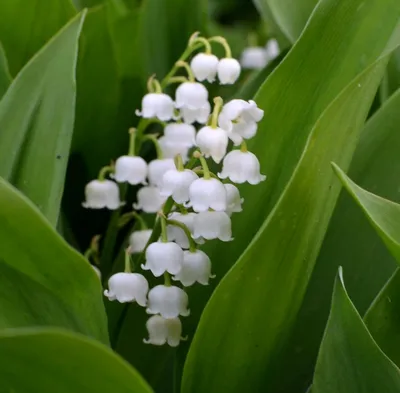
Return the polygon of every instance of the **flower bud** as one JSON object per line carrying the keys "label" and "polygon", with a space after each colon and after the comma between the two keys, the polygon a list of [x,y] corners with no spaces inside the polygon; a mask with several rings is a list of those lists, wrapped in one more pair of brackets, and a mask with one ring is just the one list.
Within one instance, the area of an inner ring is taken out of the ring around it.
{"label": "flower bud", "polygon": [[225,211],[227,207],[227,195],[226,190],[223,184],[219,180],[212,178],[209,179],[201,178],[196,180],[190,185],[189,192],[189,200],[188,206],[191,206],[195,212],[203,212],[212,209],[216,211]]}
{"label": "flower bud", "polygon": [[118,209],[121,205],[119,193],[119,189],[118,185],[114,182],[109,180],[93,180],[86,185],[85,190],[85,196],[86,201],[82,203],[83,208],[97,209],[108,208],[106,209],[114,210]]}
{"label": "flower bud", "polygon": [[230,215],[235,212],[241,212],[242,210],[242,206],[241,206],[244,200],[244,199],[240,197],[240,195],[239,191],[237,187],[233,185],[228,183],[229,184],[224,184],[224,186],[227,192],[227,206],[226,213]]}
{"label": "flower bud", "polygon": [[118,273],[111,276],[108,282],[109,290],[104,290],[104,295],[107,296],[110,301],[116,300],[121,303],[131,302],[135,301],[141,306],[145,307],[147,302],[146,297],[149,288],[148,283],[146,279],[143,275],[135,273]]}
{"label": "flower bud", "polygon": [[167,94],[161,93],[149,93],[144,96],[142,100],[142,112],[136,110],[136,115],[145,118],[157,118],[162,121],[167,121],[174,118],[174,103],[172,99]]}
{"label": "flower bud", "polygon": [[181,269],[183,261],[183,252],[181,248],[176,243],[170,242],[156,242],[149,245],[146,250],[146,264],[141,266],[143,270],[151,270],[152,274],[156,277],[158,277],[167,272],[171,274],[177,274]]}
{"label": "flower bud", "polygon": [[175,318],[179,316],[187,316],[191,313],[188,309],[188,296],[180,287],[172,286],[158,285],[150,290],[148,294],[148,307],[145,311],[149,314],[160,314],[164,318]]}
{"label": "flower bud", "polygon": [[164,174],[169,170],[176,168],[173,158],[166,158],[164,159],[157,159],[150,162],[148,166],[148,176],[150,184],[154,186],[161,187]]}
{"label": "flower bud", "polygon": [[222,170],[218,175],[221,179],[229,178],[233,182],[239,184],[247,182],[253,185],[257,184],[266,179],[266,176],[260,174],[260,164],[256,156],[252,153],[247,151],[243,152],[239,150],[234,150],[229,152],[224,159]]}
{"label": "flower bud", "polygon": [[184,251],[184,256],[183,261],[182,268],[179,273],[174,276],[172,280],[179,281],[186,287],[190,286],[197,282],[203,285],[208,285],[209,278],[212,278],[211,271],[211,262],[208,256],[204,252],[200,250],[196,250],[195,252],[188,251]]}
{"label": "flower bud", "polygon": [[224,58],[219,61],[217,70],[219,79],[221,84],[234,84],[240,76],[241,68],[240,63],[236,59],[230,58]]}
{"label": "flower bud", "polygon": [[147,229],[143,230],[134,231],[130,236],[129,239],[130,251],[132,254],[135,253],[141,253],[145,248],[151,236],[153,230]]}
{"label": "flower bud", "polygon": [[245,48],[241,56],[240,63],[243,68],[248,69],[263,69],[267,65],[268,59],[267,51],[262,47],[249,47]]}
{"label": "flower bud", "polygon": [[229,216],[224,212],[210,211],[205,211],[196,215],[193,221],[193,237],[196,239],[200,237],[208,240],[217,239],[217,238],[225,242],[233,240],[232,236],[231,227],[231,220]]}
{"label": "flower bud", "polygon": [[157,187],[151,186],[146,186],[148,187],[143,187],[138,191],[137,196],[137,203],[133,204],[134,209],[138,210],[142,210],[147,213],[156,213],[159,211],[166,200],[166,198],[161,195],[160,191]]}
{"label": "flower bud", "polygon": [[113,177],[118,183],[127,182],[132,185],[142,184],[146,184],[147,170],[147,165],[146,161],[142,158],[137,156],[121,156],[116,160],[115,165],[115,173]]}
{"label": "flower bud", "polygon": [[190,64],[194,75],[198,81],[203,82],[201,81],[208,80],[211,84],[216,79],[217,69],[219,61],[215,55],[203,53],[199,53],[194,56]]}
{"label": "flower bud", "polygon": [[160,346],[168,343],[169,346],[174,347],[178,346],[181,340],[182,328],[181,322],[178,318],[174,318],[166,319],[159,315],[155,315],[150,317],[146,323],[146,327],[148,331],[149,335],[149,340],[143,339],[144,343],[149,344]]}
{"label": "flower bud", "polygon": [[228,144],[228,135],[226,131],[219,127],[215,128],[209,127],[211,126],[207,126],[200,129],[197,134],[196,139],[196,143],[206,158],[211,157],[216,163],[220,163],[224,156],[225,156]]}
{"label": "flower bud", "polygon": [[162,186],[160,190],[161,194],[166,197],[172,196],[173,200],[180,205],[189,200],[189,188],[192,183],[198,178],[197,174],[191,170],[187,169],[180,171],[176,169],[171,169],[164,174],[163,179]]}

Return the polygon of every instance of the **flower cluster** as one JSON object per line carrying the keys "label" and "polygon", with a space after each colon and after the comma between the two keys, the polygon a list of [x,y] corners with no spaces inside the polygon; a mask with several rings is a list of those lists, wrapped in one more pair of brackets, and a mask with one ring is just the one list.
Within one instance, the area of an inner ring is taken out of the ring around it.
{"label": "flower cluster", "polygon": [[[143,117],[136,129],[130,129],[130,141],[128,154],[118,158],[114,165],[102,169],[97,180],[93,180],[86,186],[84,208],[96,208],[119,209],[123,204],[118,183],[127,183],[139,187],[133,212],[127,213],[120,217],[132,216],[141,227],[130,235],[125,261],[125,271],[112,275],[108,282],[108,289],[104,293],[109,299],[121,302],[134,302],[146,308],[146,312],[151,315],[146,324],[149,336],[144,342],[157,345],[177,346],[182,338],[182,327],[180,318],[189,315],[188,305],[189,301],[185,288],[196,284],[207,285],[212,277],[212,265],[210,259],[199,247],[207,241],[218,239],[224,242],[232,241],[231,215],[242,211],[243,200],[235,184],[249,183],[254,185],[264,180],[257,157],[247,149],[246,141],[256,135],[258,124],[264,114],[254,101],[234,99],[224,104],[221,97],[214,98],[211,106],[208,89],[202,82],[212,83],[218,78],[220,84],[233,84],[239,77],[241,68],[237,60],[232,58],[229,46],[223,37],[202,38],[195,34],[191,38],[187,49],[166,78],[160,82],[152,76],[148,83],[148,93],[143,97],[141,111],[137,111],[137,115]],[[152,141],[158,157],[148,163],[138,155],[139,145],[144,140]],[[164,277],[164,282],[151,288],[145,276],[138,272],[139,268],[152,274],[155,278]],[[163,125],[162,136],[143,132],[145,128],[151,121]],[[211,42],[219,43],[225,47],[226,57],[219,60],[212,52]],[[150,230],[139,212],[155,214],[154,228]],[[163,90],[171,83],[178,83],[174,99]],[[216,175],[209,169],[207,159],[223,166]],[[193,56],[190,63],[186,62],[189,56],[203,46],[206,50]],[[132,257],[138,253],[137,262],[132,272]],[[179,69],[184,69],[187,76],[176,76]],[[108,173],[113,180],[105,179]]]}

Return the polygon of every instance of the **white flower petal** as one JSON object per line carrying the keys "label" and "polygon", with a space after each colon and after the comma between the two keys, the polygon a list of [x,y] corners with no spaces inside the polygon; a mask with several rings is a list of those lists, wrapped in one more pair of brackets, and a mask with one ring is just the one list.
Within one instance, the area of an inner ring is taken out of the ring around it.
{"label": "white flower petal", "polygon": [[219,81],[220,79],[220,84],[234,84],[239,77],[241,72],[241,68],[240,64],[236,59],[230,58],[224,58],[219,61],[217,70]]}
{"label": "white flower petal", "polygon": [[209,179],[201,178],[194,181],[190,186],[189,191],[190,205],[195,212],[201,212],[209,210],[207,209],[212,209],[216,211],[225,211],[227,207],[227,195],[226,190],[224,186],[219,180],[212,178]]}
{"label": "white flower petal", "polygon": [[146,184],[147,170],[147,163],[143,158],[135,156],[120,156],[116,161],[115,166],[115,170],[114,179],[118,182],[127,182],[132,185],[142,184]]}
{"label": "white flower petal", "polygon": [[232,241],[231,225],[231,221],[229,216],[225,212],[209,211],[205,211],[196,215],[193,221],[193,234],[194,238],[202,237],[208,240],[217,239],[217,238],[223,241]]}
{"label": "white flower petal", "polygon": [[179,317],[179,315],[188,316],[190,312],[187,307],[188,305],[188,295],[180,288],[173,286],[158,285],[150,290],[148,296],[148,307],[145,311],[149,314],[159,314],[166,319]]}
{"label": "white flower petal", "polygon": [[217,163],[221,162],[226,153],[227,148],[228,144],[228,135],[226,131],[219,127],[215,128],[209,127],[211,126],[207,126],[200,129],[196,137],[196,145],[200,148],[202,152],[207,158],[211,156],[213,160]]}
{"label": "white flower petal", "polygon": [[141,230],[135,231],[131,234],[129,239],[130,251],[132,254],[135,253],[139,253],[143,251],[148,242],[150,238],[152,233],[152,229],[148,229],[144,230]]}
{"label": "white flower petal", "polygon": [[137,196],[137,203],[133,204],[134,209],[138,210],[142,210],[147,213],[157,213],[165,202],[167,198],[161,195],[159,188],[152,186],[146,186],[148,187],[143,187],[138,191]]}
{"label": "white flower petal", "polygon": [[119,208],[122,204],[120,200],[119,191],[118,185],[114,182],[106,179],[107,180],[94,180],[88,183],[85,188],[85,195],[86,199],[82,206],[86,208],[97,209],[106,208],[111,210],[115,210]]}

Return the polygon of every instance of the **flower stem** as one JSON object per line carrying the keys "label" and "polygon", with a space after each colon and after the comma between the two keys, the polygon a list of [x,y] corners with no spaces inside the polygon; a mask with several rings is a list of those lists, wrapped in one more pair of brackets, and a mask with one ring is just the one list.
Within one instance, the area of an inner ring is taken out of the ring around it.
{"label": "flower stem", "polygon": [[171,287],[171,281],[170,276],[168,272],[165,272],[164,275],[164,285],[169,287],[170,285]]}
{"label": "flower stem", "polygon": [[179,153],[178,155],[176,155],[174,159],[175,165],[177,170],[181,172],[184,171],[184,166],[182,157]]}
{"label": "flower stem", "polygon": [[232,54],[231,49],[227,41],[224,37],[219,36],[215,36],[208,39],[209,42],[216,42],[220,44],[224,47],[225,51],[225,57],[228,58],[232,58]]}
{"label": "flower stem", "polygon": [[218,127],[218,117],[223,105],[223,101],[221,97],[215,97],[213,101],[214,101],[214,106],[212,115],[211,122],[210,126],[215,129],[216,128]]}
{"label": "flower stem", "polygon": [[114,167],[112,166],[105,166],[99,171],[98,178],[99,181],[104,181],[105,179],[107,174],[114,172]]}
{"label": "flower stem", "polygon": [[241,143],[240,147],[240,151],[245,153],[248,152],[247,145],[247,143],[243,140]]}
{"label": "flower stem", "polygon": [[197,152],[194,153],[193,156],[199,159],[202,166],[204,175],[204,179],[209,179],[211,178],[211,174],[207,163],[205,159],[201,154],[201,153],[197,151]]}
{"label": "flower stem", "polygon": [[148,140],[152,141],[156,150],[157,157],[158,159],[162,159],[163,157],[163,153],[157,138],[156,136],[151,134],[146,134],[148,135],[144,135],[142,139],[144,140]]}
{"label": "flower stem", "polygon": [[125,251],[125,265],[124,272],[126,273],[130,273],[132,272],[131,265],[131,259],[129,246]]}
{"label": "flower stem", "polygon": [[191,43],[192,45],[197,43],[201,43],[205,48],[205,53],[208,54],[212,54],[212,48],[210,43],[206,38],[202,37],[194,37],[191,41]]}
{"label": "flower stem", "polygon": [[191,235],[191,233],[188,227],[183,223],[179,221],[175,220],[167,220],[167,224],[171,225],[176,226],[182,229],[187,237],[187,238],[189,242],[189,247],[190,252],[195,252],[197,248],[196,242],[193,239]]}
{"label": "flower stem", "polygon": [[186,77],[182,76],[177,76],[175,77],[171,77],[167,83],[167,85],[170,85],[176,83],[183,83],[188,82],[188,79]]}
{"label": "flower stem", "polygon": [[180,61],[176,62],[177,67],[180,67],[185,68],[186,72],[187,72],[189,81],[193,83],[194,81],[195,83],[195,78],[193,72],[191,68],[187,62],[182,60],[178,60]]}
{"label": "flower stem", "polygon": [[160,213],[161,231],[161,239],[163,243],[168,242],[167,229],[167,220],[163,213]]}
{"label": "flower stem", "polygon": [[129,129],[129,148],[128,155],[131,156],[135,156],[135,147],[136,133],[136,129],[133,127]]}

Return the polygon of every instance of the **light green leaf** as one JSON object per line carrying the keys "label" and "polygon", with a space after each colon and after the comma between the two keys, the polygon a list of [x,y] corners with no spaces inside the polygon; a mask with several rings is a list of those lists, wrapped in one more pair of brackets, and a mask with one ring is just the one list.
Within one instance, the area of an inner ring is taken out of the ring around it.
{"label": "light green leaf", "polygon": [[314,8],[317,4],[319,0],[253,0],[263,14],[271,13],[275,21],[281,30],[289,39],[293,43],[297,40],[304,28]]}
{"label": "light green leaf", "polygon": [[12,75],[15,76],[34,54],[73,16],[75,12],[70,0],[31,0],[27,1],[21,0],[2,0],[0,3],[0,13],[1,17],[0,30],[0,39],[8,56],[10,70]]}
{"label": "light green leaf", "polygon": [[0,293],[0,328],[35,326],[57,326],[67,328],[95,338],[105,343],[108,342],[107,325],[102,298],[102,290],[97,276],[84,258],[69,246],[55,231],[30,201],[5,181],[0,178],[0,236],[1,240],[0,257],[0,267],[2,282]]}
{"label": "light green leaf", "polygon": [[79,37],[85,15],[84,12],[65,27],[37,54],[31,60],[15,79],[0,103],[0,155],[2,159],[0,163],[0,175],[10,181],[36,204],[54,226],[57,222],[74,123],[76,90],[75,75]]}
{"label": "light green leaf", "polygon": [[0,41],[0,99],[6,91],[10,84],[12,79],[10,74],[9,72],[7,59],[3,48]]}
{"label": "light green leaf", "polygon": [[315,262],[340,190],[330,166],[331,160],[339,160],[343,166],[348,166],[355,148],[359,134],[386,66],[389,56],[384,56],[353,81],[332,103],[317,121],[298,165],[285,191],[273,211],[243,255],[223,279],[215,291],[204,311],[190,349],[184,371],[183,382],[183,392],[202,392],[206,389],[210,392],[227,391],[231,392],[252,391],[276,391],[281,383],[280,354],[288,339],[308,283],[309,277]]}
{"label": "light green leaf", "polygon": [[[377,294],[396,268],[396,263],[359,208],[344,189],[338,201],[308,286],[301,310],[298,316],[292,337],[283,356],[286,360],[285,367],[292,370],[292,378],[285,380],[281,391],[290,393],[296,390],[305,389],[310,383],[317,353],[329,313],[329,306],[331,299],[331,290],[339,265],[345,269],[347,286],[350,295],[359,312],[363,315]],[[397,151],[400,144],[400,135],[398,131],[400,120],[400,90],[370,119],[363,130],[349,170],[349,176],[363,187],[391,199],[400,202],[398,187],[398,174],[400,170],[400,156]]]}
{"label": "light green leaf", "polygon": [[371,336],[345,290],[341,269],[335,283],[331,311],[320,350],[316,367],[312,389],[312,393],[398,393],[400,389],[400,371],[396,366],[381,350]]}
{"label": "light green leaf", "polygon": [[68,333],[60,330],[31,329],[3,330],[0,335],[0,372],[1,388],[3,392],[24,393],[111,393],[152,393],[151,389],[138,373],[122,359],[105,346],[81,336]]}
{"label": "light green leaf", "polygon": [[321,114],[347,84],[381,55],[396,26],[400,12],[397,0],[378,0],[323,0],[318,5],[304,33],[279,66],[264,83],[255,97],[255,101],[265,112],[256,137],[249,141],[249,149],[259,158],[262,172],[267,175],[267,180],[256,187],[249,185],[240,186],[240,191],[245,201],[244,205],[245,213],[233,216],[232,222],[235,241],[229,244],[218,242],[213,250],[208,250],[214,260],[218,260],[215,272],[219,278],[229,269],[248,245],[274,206],[286,186],[301,155],[312,128]]}

